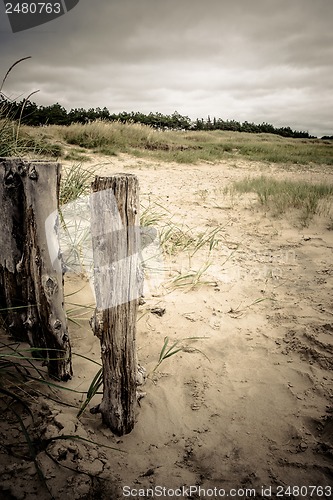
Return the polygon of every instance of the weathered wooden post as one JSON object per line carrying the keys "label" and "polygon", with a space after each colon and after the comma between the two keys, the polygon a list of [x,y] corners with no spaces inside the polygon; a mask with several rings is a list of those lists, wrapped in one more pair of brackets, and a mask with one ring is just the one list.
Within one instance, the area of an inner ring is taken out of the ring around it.
{"label": "weathered wooden post", "polygon": [[[46,359],[50,376],[57,379],[66,380],[72,376],[71,349],[68,335],[66,315],[64,311],[63,278],[59,254],[51,261],[45,222],[51,213],[57,214],[61,164],[35,161],[29,162],[18,159],[0,158],[0,201],[1,209],[0,218],[1,222],[0,243],[0,308],[5,311],[5,322],[10,333],[15,339],[28,341],[32,346],[45,349],[42,353]],[[57,228],[53,226],[55,233]]]}
{"label": "weathered wooden post", "polygon": [[103,366],[103,400],[95,412],[99,411],[102,415],[103,421],[117,436],[128,433],[133,429],[135,420],[137,378],[136,329],[136,321],[140,282],[139,256],[140,244],[138,178],[130,174],[118,174],[111,177],[96,177],[92,184],[91,207],[91,221],[94,261],[94,284],[96,299],[96,308],[92,323],[94,334],[99,337],[101,344],[101,354]]}

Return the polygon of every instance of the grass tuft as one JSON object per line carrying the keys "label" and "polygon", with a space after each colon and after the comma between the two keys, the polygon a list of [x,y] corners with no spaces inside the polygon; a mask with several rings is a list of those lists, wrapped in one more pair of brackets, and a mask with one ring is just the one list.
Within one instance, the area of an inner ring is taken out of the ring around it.
{"label": "grass tuft", "polygon": [[[182,164],[193,164],[201,161],[213,163],[232,158],[243,158],[247,160],[283,164],[300,164],[304,165],[317,164],[333,165],[332,142],[318,139],[298,139],[286,138],[270,134],[257,134],[216,130],[212,131],[160,131],[143,124],[114,122],[99,120],[85,124],[74,123],[68,126],[52,125],[41,129],[57,142],[62,142],[108,155],[115,155],[121,152],[131,154],[137,157],[147,157],[169,162],[176,162]],[[33,127],[27,127],[28,132],[33,134]]]}
{"label": "grass tuft", "polygon": [[167,335],[164,339],[164,343],[160,352],[158,361],[152,372],[153,374],[157,370],[163,361],[172,356],[180,352],[198,352],[203,355],[210,361],[208,357],[200,350],[193,347],[188,347],[194,342],[208,337],[187,337],[176,341],[170,346],[170,339]]}
{"label": "grass tuft", "polygon": [[59,201],[59,205],[64,205],[71,202],[75,200],[81,196],[84,196],[90,193],[90,185],[93,179],[95,173],[95,169],[84,168],[81,162],[75,164],[68,168],[63,169],[60,188]]}
{"label": "grass tuft", "polygon": [[264,207],[271,209],[275,215],[282,215],[292,208],[301,211],[301,220],[304,225],[307,225],[314,215],[320,213],[322,206],[322,202],[331,203],[333,195],[333,185],[322,183],[314,184],[300,181],[280,180],[264,176],[249,178],[234,182],[229,190],[230,192],[247,193],[253,192],[257,194],[260,204]]}
{"label": "grass tuft", "polygon": [[45,133],[44,128],[22,126],[22,120],[23,112],[32,95],[38,92],[38,90],[32,92],[24,99],[20,108],[20,112],[19,117],[15,116],[15,106],[13,106],[13,100],[10,100],[3,92],[3,87],[8,77],[14,68],[20,63],[30,58],[30,56],[19,59],[13,64],[6,73],[2,81],[0,88],[0,156],[5,157],[10,157],[14,156],[19,157],[30,155],[57,158],[63,155],[63,149],[59,142],[55,142],[54,137]]}

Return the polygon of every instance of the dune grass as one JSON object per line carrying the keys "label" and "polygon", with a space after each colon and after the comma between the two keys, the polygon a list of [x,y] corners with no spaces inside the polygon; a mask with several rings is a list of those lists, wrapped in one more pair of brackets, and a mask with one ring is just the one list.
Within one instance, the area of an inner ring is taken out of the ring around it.
{"label": "dune grass", "polygon": [[146,125],[132,123],[110,122],[100,120],[85,124],[74,124],[67,126],[52,125],[47,127],[22,127],[20,137],[26,140],[30,137],[31,143],[44,144],[52,154],[52,144],[55,153],[64,154],[64,148],[66,144],[81,148],[81,153],[85,150],[112,156],[124,152],[139,157],[146,157],[164,161],[173,161],[179,163],[196,163],[200,161],[215,162],[232,158],[243,158],[254,161],[285,164],[300,164],[307,165],[312,163],[319,164],[333,165],[333,141],[325,141],[318,139],[292,139],[270,134],[254,134],[242,132],[218,131],[159,131]]}
{"label": "dune grass", "polygon": [[[53,157],[71,157],[75,159],[83,159],[85,150],[108,155],[115,155],[121,152],[129,153],[133,155],[180,163],[195,163],[199,161],[215,162],[230,157],[241,157],[251,160],[290,164],[290,163],[307,165],[311,163],[333,165],[333,141],[313,139],[292,139],[266,133],[257,134],[216,130],[212,131],[160,131],[144,124],[114,122],[98,120],[84,124],[75,123],[68,126],[54,125],[40,127],[22,126],[21,119],[24,108],[30,97],[38,91],[31,92],[23,101],[21,115],[18,120],[14,121],[13,111],[2,91],[4,83],[16,65],[30,58],[26,57],[17,61],[9,68],[0,85],[0,156],[19,156],[28,155]],[[65,152],[65,145],[76,146],[71,153]]]}
{"label": "dune grass", "polygon": [[55,142],[53,137],[42,133],[40,129],[38,133],[30,127],[21,126],[19,123],[11,119],[11,113],[10,109],[5,110],[1,108],[1,101],[0,104],[0,157],[34,157],[59,158],[63,156],[63,147],[59,142]]}
{"label": "dune grass", "polygon": [[21,148],[21,139],[19,139],[19,134],[20,122],[13,122],[13,112],[12,107],[8,105],[6,97],[3,93],[3,87],[8,77],[16,65],[27,59],[28,58],[23,58],[15,62],[7,71],[0,85],[0,156],[6,157],[11,156],[17,156]]}
{"label": "dune grass", "polygon": [[[141,213],[140,221],[142,229],[143,237],[147,228],[155,226],[158,241],[155,247],[156,254],[145,260],[145,253],[143,253],[143,259],[142,266],[147,277],[151,272],[166,271],[171,262],[179,261],[179,269],[170,271],[170,275],[164,284],[167,290],[180,288],[186,291],[190,291],[203,285],[216,285],[216,280],[206,279],[206,273],[211,265],[211,260],[212,252],[219,247],[220,242],[224,237],[223,233],[224,227],[220,225],[201,231],[194,227],[190,227],[183,223],[179,223],[175,221],[173,216],[161,203],[149,200]],[[194,262],[194,256],[200,253],[198,262]],[[156,269],[156,261],[162,269]]]}
{"label": "dune grass", "polygon": [[275,215],[280,215],[285,214],[288,210],[293,209],[300,211],[300,217],[303,224],[307,225],[314,215],[319,213],[325,208],[328,212],[333,200],[333,185],[325,183],[310,183],[302,181],[279,180],[263,175],[259,177],[247,178],[235,182],[225,191],[243,193],[256,193],[261,206],[271,209]]}
{"label": "dune grass", "polygon": [[60,158],[64,156],[64,148],[60,141],[55,139],[53,135],[49,133],[47,127],[29,127],[25,125],[21,125],[19,129],[18,140],[20,141],[21,147],[24,153],[30,156],[43,157],[54,159]]}
{"label": "dune grass", "polygon": [[22,115],[29,98],[39,91],[32,91],[22,102],[19,119],[14,120],[14,111],[13,106],[3,92],[3,87],[7,79],[16,66],[22,62],[30,58],[30,56],[17,60],[7,71],[0,85],[0,156],[5,157],[22,157],[28,155],[54,157],[60,157],[63,153],[61,144],[55,142],[54,137],[41,133],[41,129],[30,127],[23,127],[21,121]]}
{"label": "dune grass", "polygon": [[94,168],[84,168],[80,162],[63,169],[62,174],[60,188],[59,198],[59,202],[60,206],[73,201],[80,197],[80,196],[84,196],[90,193],[90,185],[94,178],[95,170]]}

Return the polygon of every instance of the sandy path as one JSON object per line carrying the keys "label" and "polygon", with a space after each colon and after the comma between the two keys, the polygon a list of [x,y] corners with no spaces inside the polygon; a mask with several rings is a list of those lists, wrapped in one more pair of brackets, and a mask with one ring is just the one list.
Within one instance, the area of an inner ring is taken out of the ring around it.
{"label": "sandy path", "polygon": [[[213,284],[203,284],[190,291],[164,285],[153,295],[148,290],[145,304],[139,308],[143,316],[138,323],[139,362],[151,373],[156,364],[165,336],[173,340],[196,336],[204,338],[190,345],[188,349],[166,360],[146,382],[136,425],[132,433],[119,439],[103,428],[99,417],[86,413],[78,424],[74,410],[58,409],[49,404],[47,432],[56,434],[71,428],[96,441],[121,448],[126,454],[83,443],[61,444],[66,449],[61,463],[105,478],[101,488],[87,476],[78,476],[55,465],[41,454],[55,498],[123,498],[124,486],[132,487],[133,499],[140,489],[159,487],[174,488],[194,486],[222,489],[243,488],[237,498],[255,497],[248,489],[255,489],[257,498],[264,498],[262,487],[280,491],[287,486],[333,486],[332,438],[333,294],[333,231],[327,230],[327,220],[317,216],[307,229],[295,226],[295,216],[275,218],[261,210],[254,196],[233,197],[224,194],[223,189],[232,181],[250,175],[270,174],[283,178],[333,181],[333,173],[319,169],[284,168],[236,160],[215,165],[180,166],[135,159],[123,155],[107,160],[100,158],[99,172],[104,175],[122,171],[134,173],[139,177],[142,200],[156,201],[172,214],[173,222],[184,222],[196,232],[219,226],[223,227],[220,245],[210,254],[211,264],[204,277]],[[72,327],[73,350],[99,360],[99,346],[87,328]],[[77,375],[70,384],[73,388],[87,387],[96,371],[95,366],[76,357],[74,368]],[[166,280],[177,271],[188,269],[188,256],[184,253],[165,260]],[[207,261],[207,249],[203,248],[191,260],[191,268],[198,269]],[[88,286],[77,294],[75,302],[91,303]],[[83,282],[72,276],[65,285],[69,291],[81,288]],[[167,309],[162,318],[149,311],[154,305]],[[19,498],[35,498],[32,486],[37,479],[34,475],[26,495]],[[315,494],[303,489],[303,498],[316,498]],[[1,483],[9,487],[10,480],[4,475]],[[59,446],[50,451],[59,459]],[[200,498],[212,498],[207,491]],[[57,419],[64,423],[64,429],[56,423]],[[191,498],[199,498],[193,489]]]}

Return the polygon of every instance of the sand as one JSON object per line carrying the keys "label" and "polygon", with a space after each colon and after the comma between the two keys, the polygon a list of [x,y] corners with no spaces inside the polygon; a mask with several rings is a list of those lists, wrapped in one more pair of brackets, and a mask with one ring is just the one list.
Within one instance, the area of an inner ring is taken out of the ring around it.
{"label": "sand", "polygon": [[[103,426],[100,415],[93,415],[87,410],[79,421],[76,416],[82,397],[78,393],[59,391],[54,395],[76,408],[41,399],[31,402],[36,418],[35,434],[45,443],[37,449],[37,458],[54,499],[114,499],[144,497],[157,498],[290,498],[330,498],[333,485],[333,391],[332,378],[333,356],[333,232],[327,214],[317,215],[306,228],[302,226],[296,212],[277,216],[261,207],[255,195],[227,195],[223,189],[235,180],[263,174],[281,178],[333,182],[333,172],[326,167],[281,166],[247,161],[233,157],[217,164],[176,165],[118,155],[110,158],[100,156],[91,161],[102,175],[125,172],[138,175],[142,200],[183,228],[187,225],[194,235],[221,226],[218,245],[209,255],[207,244],[189,259],[188,250],[164,259],[153,284],[146,283],[145,302],[139,308],[137,331],[138,358],[149,376],[140,390],[145,393],[138,406],[136,423],[133,432],[119,438]],[[6,448],[0,448],[0,499],[47,499],[51,496],[41,484],[32,461],[7,455]],[[81,321],[81,326],[70,324],[73,352],[100,361],[100,342],[93,336],[87,319]],[[74,376],[67,386],[78,391],[86,390],[99,366],[74,354]],[[76,292],[71,301],[80,304],[93,304],[89,282],[80,275],[66,276],[66,293]],[[190,337],[201,337],[183,344],[185,349],[165,360],[154,370],[166,335],[173,342]],[[210,263],[196,286],[179,287],[170,281],[181,273],[199,270]],[[0,421],[3,443],[24,442],[18,423]],[[75,439],[59,440],[47,445],[45,439],[73,433],[98,444]],[[166,309],[163,315],[152,313],[154,307]],[[92,406],[100,402],[100,396],[95,396]]]}

